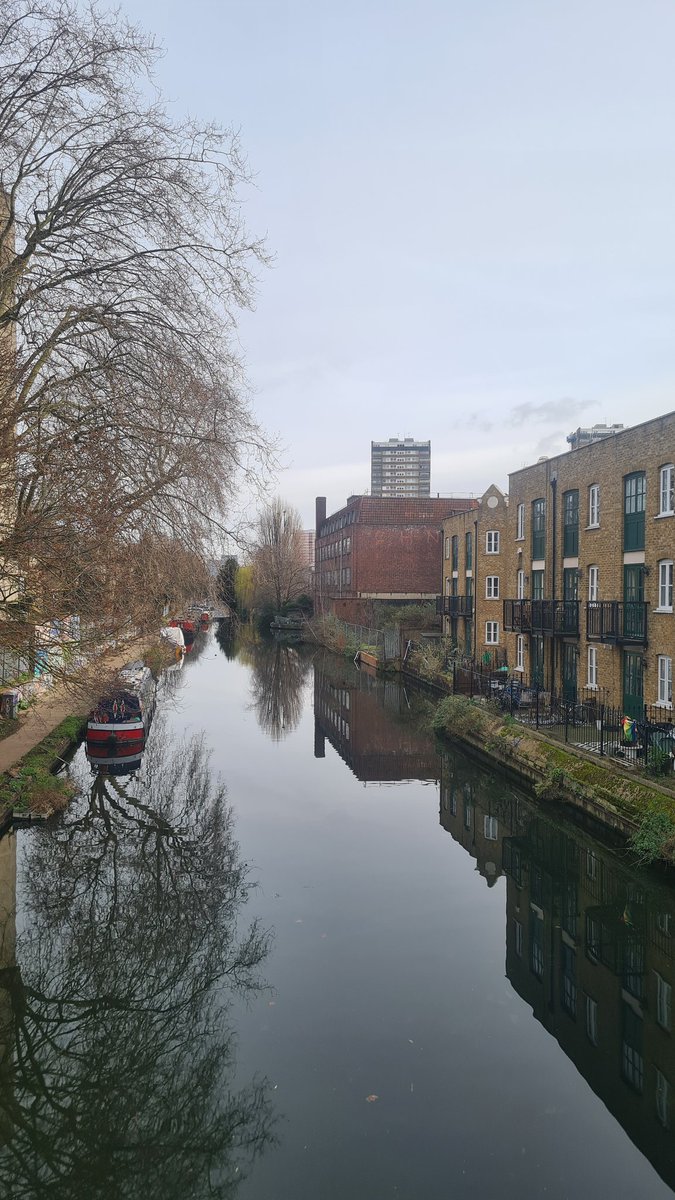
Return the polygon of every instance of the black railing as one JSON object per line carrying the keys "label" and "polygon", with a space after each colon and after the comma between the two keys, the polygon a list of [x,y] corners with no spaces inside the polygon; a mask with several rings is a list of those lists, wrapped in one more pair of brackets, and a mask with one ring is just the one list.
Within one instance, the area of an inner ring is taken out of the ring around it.
{"label": "black railing", "polygon": [[519,600],[506,599],[504,603],[504,626],[506,630],[520,633],[541,634],[552,636],[579,636],[579,602],[575,600],[548,600],[544,599],[526,600]]}
{"label": "black railing", "polygon": [[642,601],[631,601],[623,602],[611,601],[588,602],[586,606],[586,621],[587,639],[603,642],[645,644],[647,639],[647,603]]}
{"label": "black railing", "polygon": [[457,596],[437,596],[436,601],[436,610],[437,614],[454,618],[460,617],[471,618],[473,615],[473,609],[474,601],[472,596]]}

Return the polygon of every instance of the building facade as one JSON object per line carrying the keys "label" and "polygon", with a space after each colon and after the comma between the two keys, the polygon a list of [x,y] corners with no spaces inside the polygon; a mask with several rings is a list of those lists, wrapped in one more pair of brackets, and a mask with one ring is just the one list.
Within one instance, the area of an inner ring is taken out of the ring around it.
{"label": "building facade", "polygon": [[675,618],[673,610],[673,561],[675,557],[675,412],[512,473],[509,477],[509,517],[504,556],[507,589],[503,604],[504,635],[508,664],[542,686],[573,700],[589,693],[635,717],[643,715],[645,703],[672,712],[672,668],[675,655]]}
{"label": "building facade", "polygon": [[498,665],[505,660],[502,615],[502,603],[507,583],[506,571],[509,512],[508,497],[493,484],[485,493],[474,509],[450,515],[443,523],[443,537],[442,594],[438,597],[437,606],[442,616],[443,632],[462,653],[481,663]]}
{"label": "building facade", "polygon": [[420,442],[410,438],[371,442],[371,494],[375,497],[414,497],[421,498],[430,496],[431,441]]}
{"label": "building facade", "polygon": [[345,507],[327,517],[325,497],[318,497],[316,503],[315,580],[315,604],[317,612],[331,612],[347,621],[362,621],[370,601],[422,602],[436,599],[438,592],[438,575],[442,549],[441,524],[450,512],[474,508],[477,501],[467,498],[452,499],[380,498],[359,495],[350,497]]}

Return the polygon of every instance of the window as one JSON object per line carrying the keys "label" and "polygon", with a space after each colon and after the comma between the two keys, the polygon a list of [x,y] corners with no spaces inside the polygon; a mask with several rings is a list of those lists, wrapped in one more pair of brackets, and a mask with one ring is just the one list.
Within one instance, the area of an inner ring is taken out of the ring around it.
{"label": "window", "polygon": [[645,550],[645,516],[646,494],[646,477],[644,472],[636,472],[624,477],[624,551]]}
{"label": "window", "polygon": [[594,1045],[598,1045],[598,1003],[589,996],[586,996],[586,1032],[590,1042]]}
{"label": "window", "polygon": [[465,800],[464,805],[464,826],[467,830],[471,830],[472,825],[473,807],[471,803]]}
{"label": "window", "polygon": [[523,951],[523,926],[521,922],[517,920],[514,920],[515,938],[515,951],[517,956],[522,957]]}
{"label": "window", "polygon": [[592,565],[588,567],[588,594],[587,598],[589,602],[594,603],[598,601],[599,595],[599,569],[597,565]]}
{"label": "window", "polygon": [[662,655],[657,657],[658,679],[658,704],[670,708],[672,707],[672,657]]}
{"label": "window", "polygon": [[588,504],[588,524],[590,528],[598,527],[600,523],[600,489],[598,484],[594,484],[589,487]]}
{"label": "window", "polygon": [[530,966],[533,973],[536,977],[541,979],[544,974],[544,951],[543,920],[538,917],[536,913],[531,912],[530,945]]}
{"label": "window", "polygon": [[668,515],[673,515],[675,512],[675,466],[672,464],[668,464],[660,468],[659,479],[659,488],[660,506],[659,515],[663,516]]}
{"label": "window", "polygon": [[566,557],[577,557],[579,549],[579,496],[578,489],[567,491],[563,494],[563,552]]}
{"label": "window", "polygon": [[499,554],[500,535],[498,531],[486,531],[486,554]]}
{"label": "window", "polygon": [[532,599],[544,599],[544,570],[537,570],[532,572]]}
{"label": "window", "polygon": [[465,568],[467,571],[472,569],[473,549],[473,541],[471,532],[467,532],[465,536],[465,559],[466,557]]}
{"label": "window", "polygon": [[486,576],[486,599],[499,599],[499,576]]}
{"label": "window", "polygon": [[643,1087],[644,1073],[644,1061],[642,1053],[643,1037],[643,1022],[630,1005],[624,1001],[623,1006],[623,1028],[621,1068],[623,1077],[636,1091],[641,1092]]}
{"label": "window", "polygon": [[485,642],[489,645],[495,645],[499,644],[499,622],[487,621],[485,627]]}
{"label": "window", "polygon": [[453,534],[451,541],[452,567],[453,571],[458,569],[458,536]]}
{"label": "window", "polygon": [[534,501],[532,507],[532,559],[543,559],[545,555],[546,527],[546,503],[544,497]]}
{"label": "window", "polygon": [[524,671],[524,642],[525,640],[523,635],[518,635],[516,639],[516,670],[520,671]]}
{"label": "window", "polygon": [[668,1116],[669,1098],[669,1085],[668,1080],[657,1067],[656,1072],[656,1109],[659,1121],[664,1128],[668,1128],[669,1122]]}
{"label": "window", "polygon": [[517,520],[517,532],[516,534],[517,540],[524,540],[525,507],[523,503],[519,503],[516,510]]}
{"label": "window", "polygon": [[597,876],[598,857],[593,850],[587,849],[586,854],[586,875],[591,880],[595,880]]}
{"label": "window", "polygon": [[523,569],[519,569],[517,572],[517,598],[522,600],[525,596],[525,573]]}
{"label": "window", "polygon": [[672,989],[670,984],[656,972],[657,990],[657,1020],[659,1025],[664,1029],[669,1031],[671,1027]]}
{"label": "window", "polygon": [[451,591],[451,582],[450,577],[446,577],[445,582],[445,595],[450,597]]}
{"label": "window", "polygon": [[659,610],[672,612],[673,608],[673,560],[662,560],[659,564],[659,601],[658,606]]}
{"label": "window", "polygon": [[593,646],[589,646],[587,656],[587,684],[588,688],[597,689],[598,683],[597,647]]}
{"label": "window", "polygon": [[496,817],[486,815],[484,818],[484,836],[486,840],[498,841],[498,821]]}

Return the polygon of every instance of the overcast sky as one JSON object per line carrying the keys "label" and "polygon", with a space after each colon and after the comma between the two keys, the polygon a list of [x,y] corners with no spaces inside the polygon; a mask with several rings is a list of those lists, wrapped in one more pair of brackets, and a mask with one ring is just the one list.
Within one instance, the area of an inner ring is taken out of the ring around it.
{"label": "overcast sky", "polygon": [[245,207],[252,232],[266,234],[276,264],[262,276],[256,313],[242,316],[241,339],[258,415],[286,446],[277,491],[300,508],[306,525],[313,524],[313,496],[326,493],[330,512],[370,484],[370,440],[402,435],[432,440],[432,492],[479,493],[492,481],[506,487],[508,470],[566,448],[565,435],[580,424],[635,422],[675,409],[675,5],[672,0],[242,0],[125,0],[128,12],[167,48],[157,78],[176,109],[237,126],[258,182]]}

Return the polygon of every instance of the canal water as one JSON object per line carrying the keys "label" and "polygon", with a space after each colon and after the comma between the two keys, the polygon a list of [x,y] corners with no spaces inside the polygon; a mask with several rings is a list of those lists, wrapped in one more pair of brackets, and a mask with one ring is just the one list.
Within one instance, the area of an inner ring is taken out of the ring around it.
{"label": "canal water", "polygon": [[293,647],[234,643],[224,627],[198,639],[191,660],[164,676],[143,761],[94,775],[81,747],[68,768],[80,791],[66,814],[48,826],[7,834],[0,842],[0,1196],[13,1200],[196,1200],[237,1195],[242,1200],[436,1200],[502,1197],[670,1197],[675,1184],[672,985],[675,981],[675,893],[666,876],[636,871],[626,857],[452,749],[442,753],[424,729],[425,697],[333,658]]}

